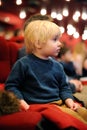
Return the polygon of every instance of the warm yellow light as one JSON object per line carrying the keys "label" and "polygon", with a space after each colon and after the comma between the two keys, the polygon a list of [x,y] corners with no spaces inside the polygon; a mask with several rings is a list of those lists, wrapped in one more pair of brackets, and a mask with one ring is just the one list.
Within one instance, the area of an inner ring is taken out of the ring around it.
{"label": "warm yellow light", "polygon": [[22,10],[19,15],[20,18],[22,19],[26,18],[26,12],[23,10]]}
{"label": "warm yellow light", "polygon": [[70,35],[74,34],[76,32],[76,28],[71,24],[68,24],[67,27],[67,33]]}
{"label": "warm yellow light", "polygon": [[76,31],[73,35],[74,38],[79,38],[79,33],[77,32]]}
{"label": "warm yellow light", "polygon": [[22,3],[22,0],[16,0],[16,4],[19,5],[23,4]]}
{"label": "warm yellow light", "polygon": [[51,13],[51,17],[54,18],[56,18],[57,14],[55,11],[52,11]]}
{"label": "warm yellow light", "polygon": [[0,0],[0,7],[2,5],[2,1]]}
{"label": "warm yellow light", "polygon": [[46,15],[47,14],[47,10],[44,8],[42,8],[40,12],[41,15]]}
{"label": "warm yellow light", "polygon": [[68,2],[72,0],[64,0]]}
{"label": "warm yellow light", "polygon": [[63,10],[63,14],[66,18],[69,14],[69,12],[67,8],[64,8]]}
{"label": "warm yellow light", "polygon": [[83,12],[82,15],[82,19],[85,20],[87,19],[87,15],[86,12]]}
{"label": "warm yellow light", "polygon": [[56,18],[58,19],[56,20],[62,20],[63,19],[63,15],[62,17],[61,13],[58,13]]}
{"label": "warm yellow light", "polygon": [[65,32],[65,28],[62,26],[60,26],[61,33],[64,33]]}

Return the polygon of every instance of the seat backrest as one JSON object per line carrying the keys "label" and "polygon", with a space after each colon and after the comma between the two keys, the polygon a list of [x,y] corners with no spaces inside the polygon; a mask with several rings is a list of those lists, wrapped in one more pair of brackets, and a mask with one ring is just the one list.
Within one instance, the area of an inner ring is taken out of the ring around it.
{"label": "seat backrest", "polygon": [[10,64],[9,51],[9,47],[7,42],[5,41],[7,40],[1,39],[0,40],[0,83],[3,83],[6,79],[10,71]]}
{"label": "seat backrest", "polygon": [[15,63],[18,57],[18,51],[20,47],[17,43],[8,41],[4,39],[0,39],[0,83],[4,83],[8,76],[14,63]]}
{"label": "seat backrest", "polygon": [[0,39],[0,61],[7,60],[9,60],[9,47],[7,41],[4,39]]}
{"label": "seat backrest", "polygon": [[10,63],[11,69],[14,63],[15,63],[18,58],[18,52],[20,48],[20,45],[18,43],[14,42],[8,42],[9,46],[9,53]]}

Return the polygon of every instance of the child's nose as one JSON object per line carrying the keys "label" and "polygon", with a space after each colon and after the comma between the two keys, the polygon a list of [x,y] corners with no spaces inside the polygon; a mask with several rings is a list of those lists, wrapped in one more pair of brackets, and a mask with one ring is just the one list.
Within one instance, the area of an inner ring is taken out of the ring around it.
{"label": "child's nose", "polygon": [[58,42],[58,46],[62,47],[63,46],[61,42],[59,40]]}

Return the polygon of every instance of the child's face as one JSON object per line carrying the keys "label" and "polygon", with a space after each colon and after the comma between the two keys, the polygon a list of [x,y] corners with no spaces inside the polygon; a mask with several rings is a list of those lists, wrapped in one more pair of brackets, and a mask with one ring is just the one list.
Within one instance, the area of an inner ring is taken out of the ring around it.
{"label": "child's face", "polygon": [[56,35],[52,38],[47,40],[47,42],[42,49],[44,57],[47,58],[50,56],[55,57],[57,56],[60,50],[62,45],[59,40],[59,36],[57,35]]}

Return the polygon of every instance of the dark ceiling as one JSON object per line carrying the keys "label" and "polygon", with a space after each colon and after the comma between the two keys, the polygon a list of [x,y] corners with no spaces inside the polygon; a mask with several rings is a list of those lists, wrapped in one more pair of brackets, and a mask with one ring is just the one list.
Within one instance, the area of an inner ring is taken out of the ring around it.
{"label": "dark ceiling", "polygon": [[15,1],[17,0],[2,0],[2,6],[0,6],[0,12],[1,10],[3,11],[10,12],[18,15],[21,9],[25,9],[27,12],[28,13],[34,13],[38,12],[41,8],[42,7],[46,7],[48,11],[49,14],[52,8],[57,8],[55,9],[59,8],[63,8],[66,4],[69,8],[70,6],[70,9],[74,11],[75,8],[79,9],[77,8],[82,9],[82,7],[86,7],[87,9],[87,0],[72,0],[69,2],[64,1],[66,0],[22,0],[23,2],[21,5],[17,6],[16,7]]}
{"label": "dark ceiling", "polygon": [[[49,14],[51,14],[51,10],[55,8],[56,10],[61,9],[62,9],[66,6],[67,6],[69,10],[69,14],[70,13],[68,17],[65,18],[61,21],[59,21],[55,19],[55,21],[58,25],[62,26],[63,25],[66,29],[67,24],[70,22],[72,22],[72,16],[76,9],[77,11],[77,9],[80,10],[82,13],[83,8],[86,8],[86,12],[87,10],[87,0],[72,0],[69,2],[64,1],[66,0],[22,0],[23,2],[22,4],[17,6],[15,3],[16,0],[2,0],[2,6],[0,6],[0,12],[2,12],[2,11],[7,13],[11,13],[19,17],[19,14],[22,9],[24,9],[26,11],[27,15],[26,19],[24,19],[24,21],[33,14],[38,13],[39,13],[41,8],[44,7],[46,7],[48,15]],[[80,28],[79,29],[80,34],[82,34],[84,28],[87,24],[87,20],[83,20],[80,18],[78,23],[74,23],[73,21],[73,23],[76,28]],[[1,23],[5,22],[1,20]],[[1,15],[0,17],[2,17]]]}

